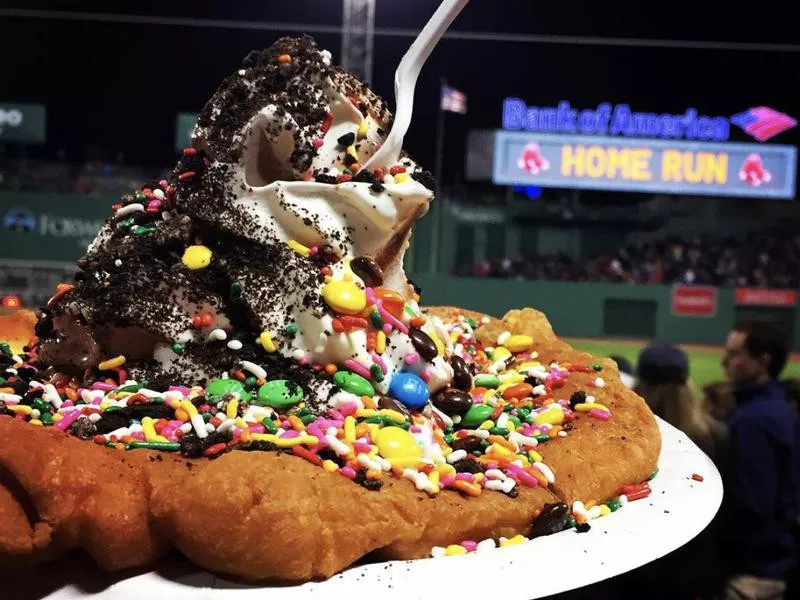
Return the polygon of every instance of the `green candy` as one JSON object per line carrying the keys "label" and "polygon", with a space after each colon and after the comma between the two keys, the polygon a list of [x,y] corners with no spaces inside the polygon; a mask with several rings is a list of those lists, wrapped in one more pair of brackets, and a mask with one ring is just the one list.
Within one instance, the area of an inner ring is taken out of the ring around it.
{"label": "green candy", "polygon": [[539,434],[533,437],[538,440],[536,441],[541,442],[546,442],[550,440],[549,436],[545,434]]}
{"label": "green candy", "polygon": [[476,376],[474,380],[474,387],[482,387],[492,389],[499,387],[500,383],[499,379],[497,376],[489,374],[481,374]]}
{"label": "green candy", "polygon": [[514,429],[515,429],[521,425],[520,419],[516,416],[510,415],[508,420],[514,424]]}
{"label": "green candy", "polygon": [[32,405],[33,408],[39,410],[43,414],[50,411],[51,405],[46,402],[42,400],[37,398],[38,399],[33,400]]}
{"label": "green candy", "polygon": [[0,343],[0,353],[6,357],[11,358],[13,354],[9,344],[7,343]]}
{"label": "green candy", "polygon": [[488,419],[494,411],[494,407],[487,404],[473,404],[461,420],[460,425],[467,427],[474,427],[479,425]]}
{"label": "green candy", "polygon": [[262,420],[262,424],[265,428],[270,434],[277,434],[278,428],[270,418],[266,417]]}
{"label": "green candy", "polygon": [[467,321],[468,323],[472,329],[476,329],[478,327],[478,323],[473,319],[472,318],[468,318]]}
{"label": "green candy", "polygon": [[383,424],[383,417],[377,415],[365,419],[364,422],[370,424]]}
{"label": "green candy", "polygon": [[379,312],[377,310],[370,312],[370,319],[372,324],[375,329],[381,329],[383,325],[383,320]]}
{"label": "green candy", "polygon": [[258,391],[257,404],[264,406],[268,406],[280,410],[293,406],[299,403],[303,400],[304,396],[302,389],[297,385],[291,384],[286,380],[273,380],[265,383]]}
{"label": "green candy", "polygon": [[240,297],[242,293],[242,284],[237,281],[231,282],[230,291],[230,296],[232,299],[236,299]]}
{"label": "green candy", "polygon": [[219,399],[225,395],[231,393],[238,393],[239,401],[250,402],[252,397],[245,387],[243,383],[236,379],[216,379],[211,381],[205,389],[206,397],[210,399]]}
{"label": "green candy", "polygon": [[659,471],[658,467],[657,466],[648,478],[647,481],[650,481],[655,478]]}
{"label": "green candy", "polygon": [[360,396],[373,396],[375,393],[373,386],[367,379],[358,374],[347,371],[339,371],[333,376],[334,383],[345,391]]}
{"label": "green candy", "polygon": [[303,424],[307,425],[312,422],[316,419],[316,416],[312,414],[308,414],[300,417],[300,419],[303,423]]}
{"label": "green candy", "polygon": [[131,384],[118,388],[117,392],[138,392],[141,388],[142,387],[138,384]]}
{"label": "green candy", "polygon": [[494,427],[489,429],[489,433],[492,435],[499,435],[504,437],[509,435],[510,431],[509,429],[505,428],[498,427]]}
{"label": "green candy", "polygon": [[287,336],[291,337],[297,334],[298,330],[298,327],[296,323],[290,323],[285,326],[284,330],[284,334]]}
{"label": "green candy", "polygon": [[452,444],[455,439],[454,435],[450,434],[448,434],[444,436],[445,441],[448,445]]}
{"label": "green candy", "polygon": [[602,371],[603,367],[601,364],[597,363],[595,364],[593,364],[593,369],[596,371]]}
{"label": "green candy", "polygon": [[214,415],[212,413],[208,412],[204,412],[201,416],[206,423],[210,422]]}
{"label": "green candy", "polygon": [[370,372],[373,378],[376,382],[380,382],[384,380],[384,376],[380,366],[374,363],[370,368]]}
{"label": "green candy", "polygon": [[49,425],[53,423],[53,415],[49,412],[42,412],[40,419],[44,425]]}
{"label": "green candy", "polygon": [[177,354],[182,354],[185,350],[185,345],[181,343],[175,342],[177,343],[173,343],[171,347],[173,351]]}
{"label": "green candy", "polygon": [[156,442],[136,441],[132,441],[126,447],[126,449],[134,449],[138,448],[151,449],[165,451],[176,451],[180,450],[180,444],[171,442]]}
{"label": "green candy", "polygon": [[155,232],[157,228],[155,225],[137,225],[133,227],[132,226],[131,230],[134,235],[146,235]]}
{"label": "green candy", "polygon": [[608,501],[607,500],[606,504],[611,511],[612,512],[614,512],[618,510],[621,506],[621,505],[619,501],[615,499],[612,499]]}

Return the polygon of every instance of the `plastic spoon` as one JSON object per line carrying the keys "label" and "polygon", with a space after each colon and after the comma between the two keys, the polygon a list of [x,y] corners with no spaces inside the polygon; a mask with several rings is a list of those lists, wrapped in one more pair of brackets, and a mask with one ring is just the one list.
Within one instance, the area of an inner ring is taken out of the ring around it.
{"label": "plastic spoon", "polygon": [[396,104],[395,117],[392,128],[384,143],[363,167],[392,166],[398,162],[404,137],[409,127],[412,114],[415,88],[421,68],[444,33],[469,0],[443,0],[438,8],[403,57],[396,71],[395,78],[395,88]]}

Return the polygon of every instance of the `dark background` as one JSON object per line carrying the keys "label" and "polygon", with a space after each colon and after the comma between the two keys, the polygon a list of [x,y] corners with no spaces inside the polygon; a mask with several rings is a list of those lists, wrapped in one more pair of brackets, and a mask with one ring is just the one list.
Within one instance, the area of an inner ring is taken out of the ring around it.
{"label": "dark background", "polygon": [[[797,86],[800,52],[796,24],[778,3],[761,3],[738,9],[720,2],[596,3],[472,0],[452,27],[452,32],[519,34],[545,37],[534,41],[442,40],[421,75],[413,124],[405,147],[419,160],[432,167],[440,77],[468,95],[469,115],[448,115],[444,180],[452,180],[462,174],[466,129],[499,127],[501,100],[515,94],[532,104],[549,105],[566,98],[577,108],[591,108],[602,102],[628,102],[633,110],[681,113],[691,105],[704,114],[728,116],[762,103],[794,116],[800,115],[799,101],[791,91]],[[27,150],[33,157],[48,158],[63,150],[68,161],[111,160],[122,151],[125,163],[161,168],[174,161],[175,113],[198,111],[225,75],[235,70],[248,50],[269,46],[276,37],[308,31],[338,59],[343,5],[337,0],[135,3],[6,1],[0,2],[0,99],[7,102],[33,102],[47,105],[47,145]],[[393,98],[393,71],[412,38],[438,4],[433,0],[377,0],[373,86],[380,95]],[[181,23],[125,23],[125,16],[181,18]],[[796,129],[774,139],[773,143],[799,143]],[[58,18],[37,11],[70,11],[72,19]],[[267,29],[273,22],[286,24],[284,31]],[[731,139],[749,139],[735,127]]]}

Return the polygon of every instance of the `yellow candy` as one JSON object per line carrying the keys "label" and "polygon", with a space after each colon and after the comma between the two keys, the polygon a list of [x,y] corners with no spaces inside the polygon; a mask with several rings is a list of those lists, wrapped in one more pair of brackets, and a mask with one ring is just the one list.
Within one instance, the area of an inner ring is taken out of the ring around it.
{"label": "yellow candy", "polygon": [[29,424],[39,426],[43,426],[43,422],[41,420],[37,419],[33,419],[29,421]]}
{"label": "yellow candy", "polygon": [[355,147],[355,146],[352,145],[347,147],[346,152],[347,154],[356,159],[357,162],[359,158]]}
{"label": "yellow candy", "polygon": [[208,267],[211,261],[212,256],[212,252],[208,247],[201,245],[193,245],[186,248],[182,257],[182,263],[191,270],[198,270]]}
{"label": "yellow candy", "polygon": [[534,462],[542,462],[543,458],[539,453],[534,450],[528,450],[528,454],[531,461]]}
{"label": "yellow candy", "polygon": [[480,430],[487,430],[492,428],[495,427],[495,422],[491,420],[486,420],[477,428]]}
{"label": "yellow candy", "polygon": [[446,547],[445,552],[445,556],[451,556],[462,555],[467,553],[467,549],[463,546],[455,544]]}
{"label": "yellow candy", "polygon": [[108,370],[116,368],[124,365],[126,361],[126,357],[123,355],[119,355],[119,356],[100,362],[97,369],[104,370]]}
{"label": "yellow candy", "polygon": [[410,178],[408,174],[406,173],[397,173],[394,177],[395,183],[399,183],[398,184],[407,182]]}
{"label": "yellow candy", "polygon": [[507,348],[501,346],[494,349],[491,356],[492,360],[495,361],[500,360],[509,356],[513,353]]}
{"label": "yellow candy", "polygon": [[376,338],[376,351],[379,355],[383,354],[386,348],[386,334],[382,330],[377,333]]}
{"label": "yellow candy", "polygon": [[362,119],[359,125],[358,132],[358,138],[362,138],[366,137],[368,130],[368,125],[366,120]]}
{"label": "yellow candy", "polygon": [[311,252],[310,248],[300,243],[295,240],[289,240],[287,243],[288,246],[297,253],[305,257],[310,256]]}
{"label": "yellow candy", "polygon": [[455,476],[457,470],[451,465],[446,463],[442,463],[444,464],[437,465],[436,470],[442,476]]}
{"label": "yellow candy", "polygon": [[517,366],[518,371],[526,371],[529,369],[534,369],[543,368],[543,364],[538,361],[525,361]]}
{"label": "yellow candy", "polygon": [[431,330],[427,333],[434,343],[437,349],[437,355],[441,356],[444,355],[445,348],[443,343],[435,332]]}
{"label": "yellow candy", "polygon": [[374,409],[369,409],[363,408],[365,409],[358,409],[356,412],[356,417],[361,418],[369,418],[377,415],[379,413]]}
{"label": "yellow candy", "polygon": [[345,418],[344,425],[344,438],[345,442],[350,443],[354,442],[356,438],[355,428],[356,422],[354,418],[350,414]]}
{"label": "yellow candy", "polygon": [[391,409],[380,409],[377,413],[379,416],[391,418],[395,423],[401,424],[406,422],[406,418],[403,414],[398,411]]}
{"label": "yellow candy", "polygon": [[334,472],[338,471],[338,468],[337,464],[330,460],[324,460],[322,464],[323,468],[327,471],[330,472]]}
{"label": "yellow candy", "polygon": [[236,419],[237,413],[239,402],[236,398],[229,401],[229,402],[226,408],[226,416],[229,418]]}
{"label": "yellow candy", "polygon": [[594,402],[596,403],[581,403],[575,405],[574,410],[581,412],[589,412],[595,409],[602,411],[610,412],[608,408],[604,405]]}
{"label": "yellow candy", "polygon": [[504,346],[513,353],[522,352],[531,349],[533,342],[533,337],[526,335],[513,335],[505,341]]}
{"label": "yellow candy", "polygon": [[360,313],[366,307],[367,301],[365,292],[352,281],[338,281],[332,280],[325,285],[322,291],[323,298],[330,307],[337,312],[348,315],[355,315]]}
{"label": "yellow candy", "polygon": [[540,413],[534,418],[534,422],[539,425],[547,424],[554,425],[558,425],[562,423],[564,419],[564,413],[560,406],[555,404],[546,410]]}
{"label": "yellow candy", "polygon": [[527,538],[519,534],[509,539],[500,542],[500,547],[504,547],[518,545],[528,541]]}
{"label": "yellow candy", "polygon": [[276,351],[276,347],[272,338],[269,332],[265,331],[260,334],[259,341],[266,351],[271,353]]}
{"label": "yellow candy", "polygon": [[600,516],[605,516],[611,513],[611,512],[610,508],[606,505],[604,504],[600,506]]}
{"label": "yellow candy", "polygon": [[498,388],[498,392],[502,394],[503,391],[512,385],[525,381],[525,376],[518,372],[513,370],[511,371],[507,371],[498,375],[498,378],[501,382],[501,386]]}
{"label": "yellow candy", "polygon": [[422,456],[422,449],[410,433],[399,427],[389,426],[381,429],[378,433],[376,442],[380,455],[389,460],[395,459],[399,459],[403,460],[408,459],[416,460]]}

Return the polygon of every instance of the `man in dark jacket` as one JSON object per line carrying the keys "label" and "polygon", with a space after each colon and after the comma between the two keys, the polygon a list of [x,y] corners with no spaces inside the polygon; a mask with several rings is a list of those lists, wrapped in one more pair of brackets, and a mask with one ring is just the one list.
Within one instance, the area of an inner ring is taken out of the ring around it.
{"label": "man in dark jacket", "polygon": [[787,583],[798,567],[798,503],[800,499],[800,420],[788,403],[782,386],[777,379],[786,362],[788,342],[781,331],[764,322],[748,322],[735,327],[729,334],[722,363],[735,396],[736,407],[729,419],[729,452],[722,472],[725,489],[721,518],[722,549],[726,564],[730,568],[725,597],[740,599],[760,598],[778,599],[786,597]]}

